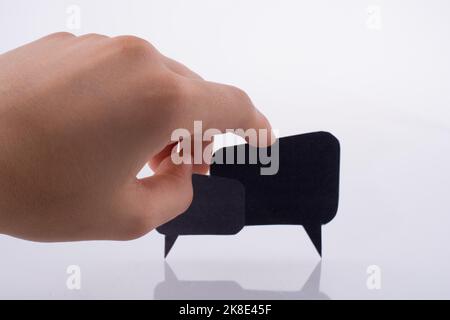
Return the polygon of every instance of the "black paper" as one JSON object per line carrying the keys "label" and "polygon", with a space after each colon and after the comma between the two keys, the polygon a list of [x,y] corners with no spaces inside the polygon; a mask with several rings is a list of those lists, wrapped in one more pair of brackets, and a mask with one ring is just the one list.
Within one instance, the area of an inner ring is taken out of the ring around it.
{"label": "black paper", "polygon": [[[276,175],[261,175],[261,169],[269,167],[260,158],[255,164],[251,164],[248,157],[251,150],[258,154],[259,150],[249,145],[236,146],[219,150],[214,156],[216,160],[234,158],[234,164],[224,164],[214,163],[211,167],[211,176],[193,176],[194,200],[187,212],[157,230],[166,236],[166,246],[165,251],[167,255],[179,235],[230,235],[238,233],[244,226],[285,225],[302,225],[308,234],[320,255],[322,251],[321,236],[321,226],[331,221],[337,213],[339,193],[340,146],[338,140],[331,134],[324,132],[317,132],[278,139],[276,146],[263,151],[270,152],[279,147],[279,169]],[[237,164],[238,148],[244,148],[246,157],[244,164]]]}

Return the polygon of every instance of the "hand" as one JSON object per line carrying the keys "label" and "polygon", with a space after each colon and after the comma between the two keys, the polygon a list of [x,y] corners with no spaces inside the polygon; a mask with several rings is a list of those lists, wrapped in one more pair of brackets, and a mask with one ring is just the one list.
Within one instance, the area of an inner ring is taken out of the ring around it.
{"label": "hand", "polygon": [[[203,129],[243,128],[270,129],[268,121],[253,105],[247,95],[237,88],[205,81],[181,64],[162,55],[149,43],[136,37],[126,36],[112,38],[94,34],[78,37],[64,33],[56,33],[0,56],[0,233],[35,241],[118,240],[136,239],[177,216],[189,207],[193,196],[191,177],[193,171],[205,172],[207,165],[193,166],[188,164],[174,165],[171,160],[171,132],[177,128],[192,129],[195,120],[203,120]],[[155,176],[140,180],[135,176],[149,160],[155,171]]]}

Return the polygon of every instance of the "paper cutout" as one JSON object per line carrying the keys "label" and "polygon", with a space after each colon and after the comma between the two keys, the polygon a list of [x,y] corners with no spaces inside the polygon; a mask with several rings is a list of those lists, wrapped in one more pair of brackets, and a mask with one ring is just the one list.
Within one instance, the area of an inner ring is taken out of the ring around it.
{"label": "paper cutout", "polygon": [[[193,175],[194,197],[192,205],[184,214],[157,229],[161,233],[165,235],[165,257],[169,253],[179,235],[236,235],[245,226],[280,225],[299,225],[303,226],[319,254],[322,255],[321,226],[331,221],[336,215],[338,206],[339,186],[340,145],[337,139],[331,134],[324,132],[313,133],[288,137],[279,139],[276,145],[264,150],[263,154],[269,154],[278,147],[279,153],[278,171],[276,175],[261,175],[261,169],[270,166],[259,155],[261,150],[248,145],[244,145],[221,149],[214,155],[214,159],[234,159],[234,164],[227,164],[214,163],[211,167],[211,176]],[[237,164],[239,150],[245,150],[245,164]],[[251,164],[250,154],[259,154],[256,163]]]}

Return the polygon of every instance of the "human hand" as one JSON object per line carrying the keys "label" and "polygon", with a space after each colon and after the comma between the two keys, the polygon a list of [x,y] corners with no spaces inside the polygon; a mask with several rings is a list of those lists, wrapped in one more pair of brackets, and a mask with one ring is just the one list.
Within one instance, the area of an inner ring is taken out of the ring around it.
{"label": "human hand", "polygon": [[[4,54],[0,55],[0,233],[35,241],[118,240],[135,239],[177,216],[189,207],[193,195],[191,178],[192,172],[206,172],[207,165],[173,164],[170,157],[172,150],[171,132],[178,127],[192,129],[195,120],[202,120],[204,129],[254,128],[271,130],[268,121],[253,105],[245,93],[234,87],[205,81],[181,64],[162,55],[149,43],[136,37],[126,36],[113,38],[92,34],[79,37],[64,33],[57,33]],[[155,176],[140,180],[135,176],[148,161],[154,169]],[[268,141],[258,141],[262,146]]]}

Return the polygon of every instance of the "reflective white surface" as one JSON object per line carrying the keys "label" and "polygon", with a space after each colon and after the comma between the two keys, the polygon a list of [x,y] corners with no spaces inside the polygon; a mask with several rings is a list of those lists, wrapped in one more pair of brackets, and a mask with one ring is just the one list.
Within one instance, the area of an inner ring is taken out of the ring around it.
{"label": "reflective white surface", "polygon": [[[302,228],[277,226],[248,228],[234,237],[180,237],[165,264],[163,257],[163,237],[155,233],[129,243],[103,242],[59,244],[37,244],[0,236],[0,298],[126,299],[179,298],[334,298],[378,299],[383,298],[450,298],[450,201],[450,44],[450,2],[443,0],[343,1],[207,1],[103,1],[0,0],[0,53],[49,33],[66,30],[66,7],[76,2],[82,10],[82,28],[75,33],[134,34],[148,39],[164,53],[185,63],[208,79],[238,85],[246,90],[283,136],[319,130],[330,131],[340,139],[342,147],[341,199],[337,218],[323,228],[323,258],[322,263]],[[82,286],[80,291],[68,291],[66,269],[70,264],[81,267]],[[368,290],[367,267],[376,264],[381,270],[381,290]],[[379,11],[381,20],[372,21],[373,5]]]}

